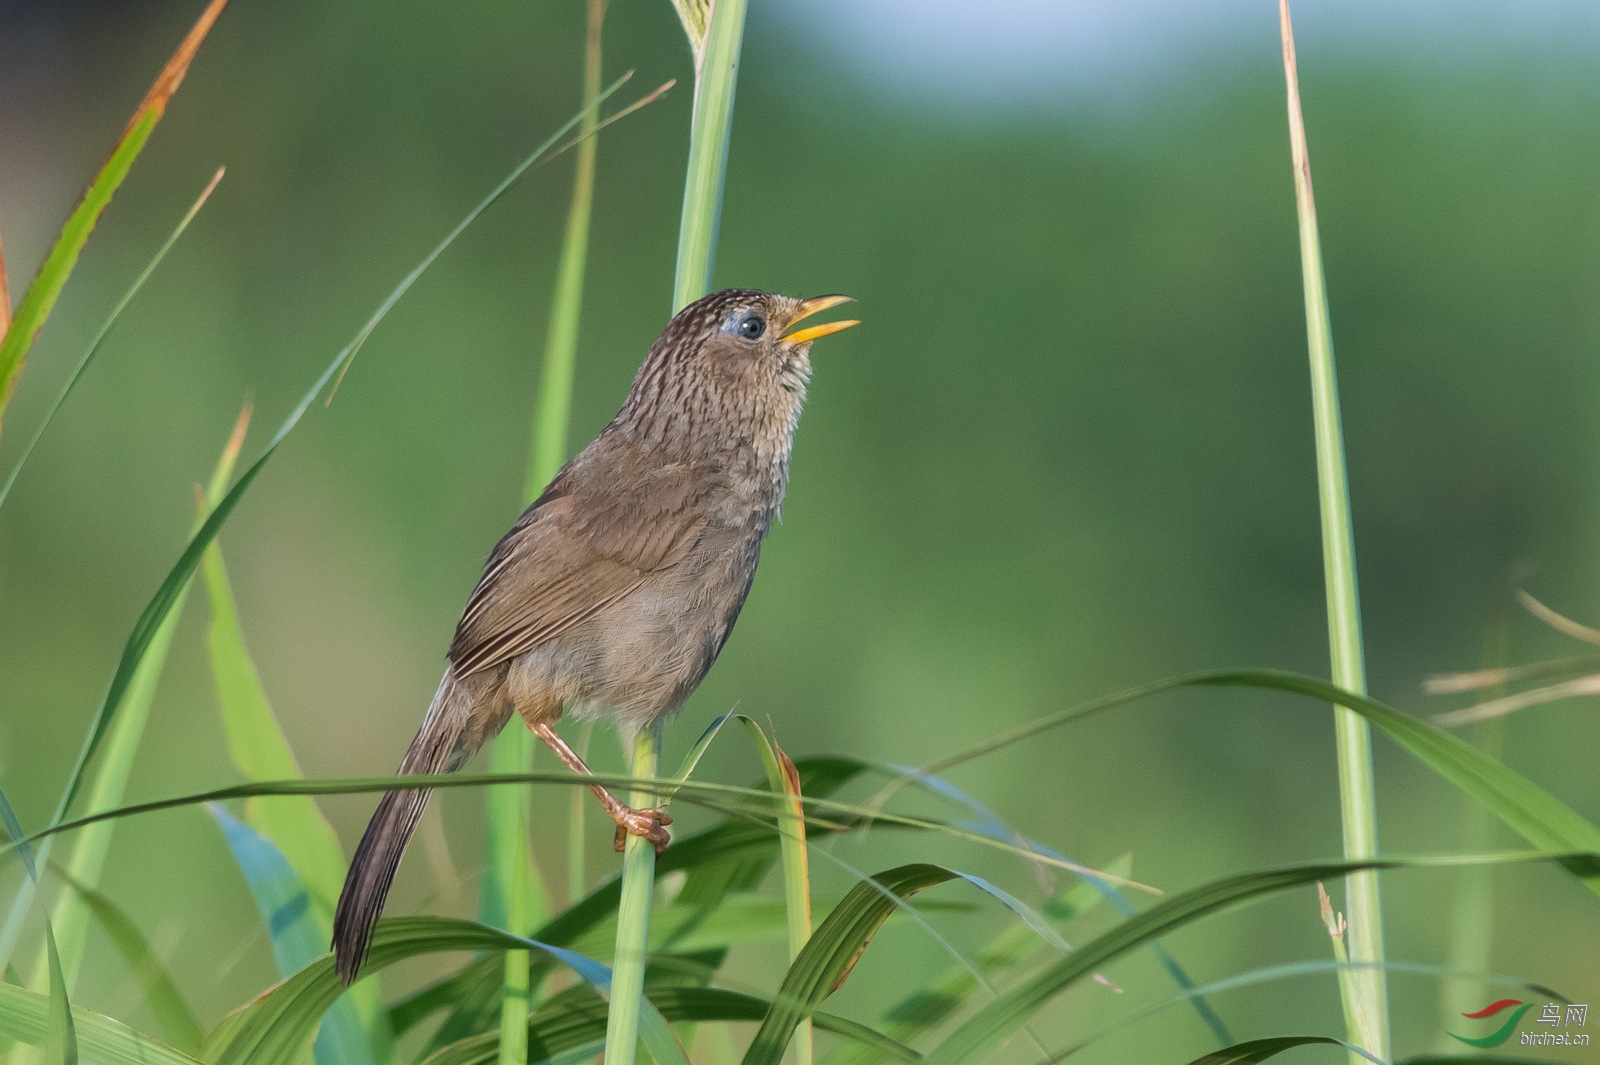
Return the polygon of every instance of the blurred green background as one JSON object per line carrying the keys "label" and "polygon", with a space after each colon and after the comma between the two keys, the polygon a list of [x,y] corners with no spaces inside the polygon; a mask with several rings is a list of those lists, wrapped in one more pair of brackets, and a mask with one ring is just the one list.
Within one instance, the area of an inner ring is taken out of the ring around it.
{"label": "blurred green background", "polygon": [[[776,13],[757,0],[741,72],[717,284],[857,295],[863,327],[820,346],[785,510],[734,638],[669,735],[667,765],[730,706],[774,724],[787,749],[918,764],[1094,694],[1188,670],[1233,665],[1327,670],[1302,304],[1275,27],[1267,4],[1254,31],[1107,88],[999,101],[894,89],[840,54],[797,2]],[[185,541],[193,498],[243,401],[257,406],[247,457],[392,286],[468,208],[578,104],[582,5],[488,1],[470,5],[234,0],[96,236],[24,375],[0,448],[8,465],[101,318],[219,163],[230,168],[218,194],[126,318],[0,512],[0,780],[29,825],[46,819],[130,626]],[[1326,46],[1302,27],[1302,76],[1343,394],[1373,693],[1419,714],[1447,708],[1419,691],[1425,674],[1479,665],[1488,608],[1514,562],[1532,563],[1528,588],[1566,614],[1599,621],[1600,49],[1558,35],[1432,48],[1346,34]],[[314,777],[388,773],[435,686],[452,625],[488,549],[517,513],[553,272],[571,174],[567,157],[527,180],[450,250],[381,326],[328,409],[314,408],[222,534],[253,652],[303,767]],[[1339,853],[1331,716],[1325,707],[1259,694],[1168,696],[1051,734],[955,771],[953,778],[1033,836],[1096,865],[1131,852],[1135,877],[1171,891],[1234,871]],[[0,225],[16,292],[197,6],[162,2],[0,8]],[[578,448],[608,421],[668,311],[690,98],[688,52],[667,0],[614,0],[607,21],[607,75],[638,69],[624,99],[676,76],[677,91],[603,134],[572,438]],[[104,883],[152,936],[207,1022],[272,981],[271,959],[244,886],[211,820],[193,808],[125,823]],[[1492,966],[1594,1000],[1595,899],[1563,873],[1526,869],[1499,875]],[[206,606],[195,597],[180,631],[130,794],[142,799],[233,782],[202,645]],[[1312,893],[1304,891],[1191,927],[1168,944],[1199,980],[1327,952]],[[1591,703],[1529,711],[1508,724],[1505,759],[1590,817],[1600,816]],[[1383,848],[1399,855],[1460,849],[1461,798],[1380,738],[1376,742]],[[404,868],[390,909],[469,913],[481,856],[482,795],[453,791],[441,803],[461,886],[441,888],[419,847]],[[1413,871],[1385,879],[1391,957],[1440,964],[1446,955],[1455,874]],[[1339,1029],[1337,992],[1328,976],[1219,997],[1236,1036]],[[1040,1015],[1046,1045],[1061,1045],[1171,992],[1166,976],[1145,956],[1107,972],[1128,994],[1082,986]],[[884,933],[839,1008],[864,1019],[946,955],[908,926]],[[1029,870],[977,849],[879,834],[836,855],[865,870],[929,854],[1037,896]],[[1183,1060],[1208,1045],[1194,1014],[1176,1009],[1099,1047],[1084,1060]],[[1441,1017],[1434,980],[1393,978],[1397,1051],[1435,1046]],[[113,950],[94,939],[80,998],[149,1027]],[[535,848],[553,885],[562,882],[564,792],[541,791]],[[1511,637],[1517,661],[1575,652],[1522,617]],[[711,779],[745,783],[760,771],[736,740],[707,762]],[[745,951],[729,978],[771,990],[773,952]],[[1005,920],[996,914],[940,925],[969,949]],[[352,845],[371,799],[324,802]],[[591,822],[595,874],[614,868],[608,832]],[[421,962],[394,971],[391,989],[427,978]],[[842,891],[846,875],[818,859],[825,888]]]}

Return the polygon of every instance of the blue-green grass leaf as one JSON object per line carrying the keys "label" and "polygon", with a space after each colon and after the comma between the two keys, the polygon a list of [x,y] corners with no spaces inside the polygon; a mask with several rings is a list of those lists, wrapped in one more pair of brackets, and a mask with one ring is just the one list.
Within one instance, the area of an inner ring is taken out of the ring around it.
{"label": "blue-green grass leaf", "polygon": [[[327,952],[328,936],[315,918],[309,889],[275,845],[250,827],[214,803],[207,808],[222,829],[234,857],[247,882],[268,935],[273,956],[281,977],[290,978]],[[372,1065],[375,1059],[372,1043],[351,998],[341,996],[323,1015],[313,1044],[317,1065]]]}

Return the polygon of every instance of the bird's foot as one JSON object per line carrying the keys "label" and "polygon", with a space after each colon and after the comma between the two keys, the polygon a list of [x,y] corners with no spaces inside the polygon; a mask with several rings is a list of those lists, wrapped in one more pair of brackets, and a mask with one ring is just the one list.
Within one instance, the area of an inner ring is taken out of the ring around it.
{"label": "bird's foot", "polygon": [[636,809],[625,806],[612,814],[617,822],[614,844],[616,852],[623,852],[628,834],[644,837],[654,845],[657,855],[665,850],[672,838],[664,826],[672,824],[672,819],[665,811],[658,809]]}

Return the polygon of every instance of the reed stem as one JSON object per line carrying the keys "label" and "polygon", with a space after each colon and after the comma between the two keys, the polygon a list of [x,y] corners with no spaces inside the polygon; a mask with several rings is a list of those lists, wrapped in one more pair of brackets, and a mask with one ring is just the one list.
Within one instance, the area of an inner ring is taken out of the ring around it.
{"label": "reed stem", "polygon": [[710,292],[714,262],[747,0],[713,0],[703,46],[698,53],[689,156],[681,217],[673,300],[674,311]]}
{"label": "reed stem", "polygon": [[[590,107],[582,116],[574,182],[553,295],[540,390],[537,397],[523,503],[530,506],[566,460],[573,381],[591,217],[597,150],[598,107]],[[549,906],[537,884],[528,847],[528,821],[532,790],[528,787],[505,787],[490,793],[491,884],[485,886],[505,901],[505,929],[522,936],[547,915]],[[524,1065],[527,1059],[527,1018],[530,1004],[529,957],[523,950],[506,952],[499,1065]],[[586,106],[600,93],[604,0],[589,0],[582,91]],[[524,728],[506,728],[493,747],[492,764],[495,772],[531,772],[535,742]]]}
{"label": "reed stem", "polygon": [[[1288,2],[1280,0],[1279,7],[1308,335],[1332,681],[1341,689],[1365,696],[1366,686],[1349,494],[1331,330]],[[1340,970],[1345,998],[1354,1005],[1349,1041],[1386,1060],[1389,1056],[1389,1032],[1380,895],[1377,873],[1369,871],[1347,876],[1345,887],[1349,959],[1361,968]],[[1344,856],[1354,861],[1375,857],[1378,847],[1370,730],[1366,720],[1346,707],[1334,707]],[[1363,1059],[1351,1053],[1352,1065]]]}
{"label": "reed stem", "polygon": [[[649,921],[653,897],[656,854],[653,844],[646,838],[630,834],[626,836],[612,972],[611,996],[603,1065],[633,1065],[637,1048],[648,949]],[[635,737],[630,776],[636,780],[654,779],[658,774],[662,725],[658,723]],[[652,793],[635,789],[630,794],[630,805],[638,809],[656,805],[660,799]]]}
{"label": "reed stem", "polygon": [[[696,57],[696,78],[689,152],[673,290],[673,312],[706,294],[710,288],[729,144],[736,79],[746,11],[746,0],[712,0],[702,41],[694,40],[690,19],[685,21]],[[629,835],[624,856],[604,1065],[634,1065],[647,950],[649,914],[654,888],[655,852],[647,840]],[[660,725],[636,737],[632,773],[635,779],[655,777],[659,761]],[[635,792],[631,801],[637,807],[655,802],[648,793]]]}

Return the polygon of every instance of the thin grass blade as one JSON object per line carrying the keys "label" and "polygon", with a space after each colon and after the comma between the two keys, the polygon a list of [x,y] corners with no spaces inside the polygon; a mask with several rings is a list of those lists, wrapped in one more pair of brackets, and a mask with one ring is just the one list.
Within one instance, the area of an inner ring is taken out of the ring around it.
{"label": "thin grass blade", "polygon": [[[812,934],[812,919],[804,808],[799,777],[793,763],[768,733],[752,719],[742,714],[736,716],[752,737],[768,779],[768,787],[776,795],[785,796],[777,823],[784,882],[789,954],[791,964],[797,959]],[[809,1018],[800,1022],[795,1032],[796,1061],[801,1065],[812,1065],[814,1057],[814,1038]]]}
{"label": "thin grass blade", "polygon": [[164,112],[167,104],[181,83],[194,56],[228,0],[211,0],[138,106],[107,159],[68,218],[33,282],[24,293],[0,344],[0,417],[8,404],[37,333],[47,319],[99,217],[126,176]]}
{"label": "thin grass blade", "polygon": [[[1288,1],[1278,0],[1307,325],[1332,678],[1336,687],[1365,696],[1366,684],[1349,490],[1331,328]],[[1364,871],[1346,881],[1350,957],[1372,967],[1344,972],[1341,977],[1367,1026],[1348,1032],[1349,1040],[1386,1059],[1390,1048],[1387,990],[1381,965],[1384,951],[1379,882],[1375,871]],[[1349,860],[1368,858],[1378,854],[1376,798],[1372,771],[1370,727],[1362,717],[1337,703],[1334,712],[1344,854]]]}
{"label": "thin grass blade", "polygon": [[[26,445],[0,490],[0,506],[4,503],[24,466],[47,429],[98,353],[103,343],[127,307],[198,213],[224,176],[225,168],[219,168],[210,182],[121,298],[101,326]],[[0,337],[5,333],[0,327]],[[4,264],[0,263],[0,274]]]}

